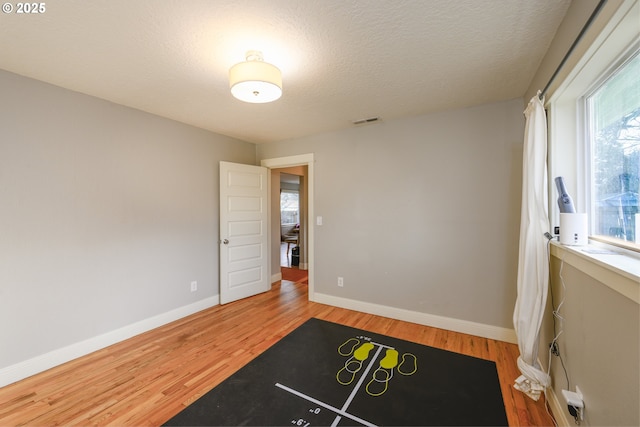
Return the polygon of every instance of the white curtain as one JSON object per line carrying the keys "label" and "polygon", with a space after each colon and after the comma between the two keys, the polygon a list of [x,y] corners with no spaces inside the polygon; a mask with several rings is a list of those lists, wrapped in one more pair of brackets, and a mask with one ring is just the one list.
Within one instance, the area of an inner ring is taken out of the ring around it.
{"label": "white curtain", "polygon": [[550,383],[550,378],[540,367],[537,362],[538,356],[539,332],[546,305],[549,275],[548,271],[549,267],[546,252],[547,239],[543,234],[549,230],[547,187],[547,133],[546,118],[543,103],[536,95],[531,100],[524,113],[526,118],[523,160],[523,178],[517,288],[517,297],[513,319],[520,352],[517,364],[522,375],[516,379],[514,387],[536,400]]}

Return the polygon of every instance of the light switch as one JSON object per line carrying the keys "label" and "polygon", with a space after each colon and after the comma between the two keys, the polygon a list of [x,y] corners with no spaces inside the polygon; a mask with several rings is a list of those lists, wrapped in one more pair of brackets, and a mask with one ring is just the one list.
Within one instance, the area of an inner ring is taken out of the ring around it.
{"label": "light switch", "polygon": [[318,226],[324,225],[323,224],[323,220],[322,216],[317,216],[317,220],[316,222]]}

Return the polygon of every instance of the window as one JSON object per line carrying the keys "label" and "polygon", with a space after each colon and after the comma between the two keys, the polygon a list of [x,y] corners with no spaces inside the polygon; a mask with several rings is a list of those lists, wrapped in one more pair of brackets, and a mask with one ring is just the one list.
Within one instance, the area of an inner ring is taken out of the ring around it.
{"label": "window", "polygon": [[569,192],[573,198],[577,212],[589,214],[589,239],[620,247],[625,254],[629,249],[633,258],[640,256],[640,226],[637,222],[640,211],[638,200],[640,172],[640,31],[638,24],[640,4],[637,0],[611,4],[610,19],[593,37],[593,42],[582,50],[578,47],[573,65],[565,69],[560,75],[558,88],[551,90],[548,101],[549,135],[549,215],[551,226],[559,226],[559,211],[556,207],[557,192],[553,183],[554,177],[563,176]]}
{"label": "window", "polygon": [[592,227],[591,234],[609,237],[625,242],[640,243],[640,54],[637,50],[627,61],[613,72],[592,92],[584,98],[587,124],[590,162],[587,166],[590,184],[588,197]]}
{"label": "window", "polygon": [[296,191],[282,190],[280,195],[281,213],[281,224],[299,224],[299,193]]}

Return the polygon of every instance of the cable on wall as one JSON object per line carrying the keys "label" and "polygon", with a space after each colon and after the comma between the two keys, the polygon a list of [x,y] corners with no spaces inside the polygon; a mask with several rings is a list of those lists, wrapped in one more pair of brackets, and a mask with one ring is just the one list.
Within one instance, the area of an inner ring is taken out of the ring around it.
{"label": "cable on wall", "polygon": [[[554,337],[549,345],[548,356],[548,362],[547,375],[550,375],[552,360],[552,356],[557,356],[559,359],[565,375],[566,383],[566,390],[570,390],[570,382],[567,369],[558,345],[558,340],[563,331],[563,325],[564,319],[561,314],[560,311],[565,301],[565,297],[566,287],[562,273],[564,266],[564,258],[565,254],[563,253],[559,270],[559,276],[562,289],[562,297],[560,302],[556,308],[554,299],[553,284],[551,278],[551,266],[550,243],[554,236],[547,232],[544,236],[548,238],[547,245],[547,257],[549,268],[549,283],[552,309],[553,331]],[[560,330],[558,331],[557,319],[560,324]]]}

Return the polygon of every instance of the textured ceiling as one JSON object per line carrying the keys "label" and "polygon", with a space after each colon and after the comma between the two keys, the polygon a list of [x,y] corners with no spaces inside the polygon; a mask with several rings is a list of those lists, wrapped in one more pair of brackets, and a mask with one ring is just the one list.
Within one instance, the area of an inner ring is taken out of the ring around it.
{"label": "textured ceiling", "polygon": [[[374,116],[386,120],[516,98],[523,96],[569,5],[570,0],[242,0],[61,0],[45,2],[46,10],[43,14],[0,14],[0,68],[100,98],[255,143],[275,141],[354,126],[351,121]],[[228,68],[243,60],[246,50],[262,50],[265,60],[283,70],[283,98],[271,104],[245,104],[231,97],[228,85]]]}

